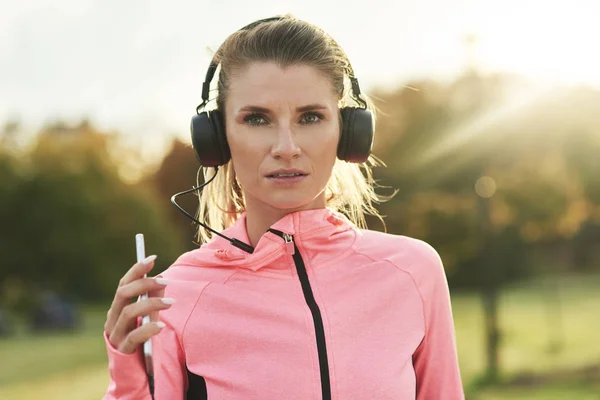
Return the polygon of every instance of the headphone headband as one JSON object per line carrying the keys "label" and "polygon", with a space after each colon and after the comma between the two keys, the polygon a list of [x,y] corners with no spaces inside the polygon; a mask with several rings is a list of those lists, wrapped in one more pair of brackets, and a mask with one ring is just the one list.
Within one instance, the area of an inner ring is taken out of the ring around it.
{"label": "headphone headband", "polygon": [[[213,78],[219,65],[219,63],[214,56],[209,66],[203,83],[201,96],[202,100],[202,104],[198,105],[196,110],[199,115],[201,109],[206,106],[209,100],[210,85]],[[352,97],[366,109],[368,104],[360,97],[361,92],[358,80],[355,76],[354,71],[348,57],[343,51],[337,42],[330,36],[329,37],[343,53],[348,66],[348,71],[347,71],[351,84]],[[270,18],[261,19],[253,22],[239,29],[237,32],[251,29],[257,26],[267,22],[284,20],[287,17],[268,17]]]}

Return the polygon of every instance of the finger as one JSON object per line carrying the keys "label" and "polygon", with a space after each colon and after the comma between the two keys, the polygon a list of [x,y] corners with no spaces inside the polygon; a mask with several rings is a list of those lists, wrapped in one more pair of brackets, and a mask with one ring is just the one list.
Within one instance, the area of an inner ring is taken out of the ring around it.
{"label": "finger", "polygon": [[161,321],[154,323],[150,323],[139,327],[131,331],[121,342],[116,348],[123,353],[129,354],[134,353],[136,349],[153,336],[159,333],[165,325]]}
{"label": "finger", "polygon": [[111,333],[121,314],[124,308],[131,303],[133,298],[138,297],[143,293],[150,292],[164,293],[164,286],[168,282],[165,280],[158,280],[151,278],[144,278],[121,287],[117,290],[110,309],[107,314],[107,319],[105,325],[105,332]]}
{"label": "finger", "polygon": [[[162,279],[162,275],[158,275],[154,278],[156,279],[158,284],[159,283],[164,284],[162,287],[157,290],[153,290],[148,292],[148,294],[149,298],[153,298],[157,297],[161,298],[164,297],[165,291],[165,287],[164,285],[170,283],[163,278]],[[150,313],[150,317],[151,321],[158,321],[158,313],[159,312],[155,311]]]}
{"label": "finger", "polygon": [[130,304],[123,309],[114,327],[110,333],[109,339],[112,344],[118,344],[122,342],[128,334],[136,328],[138,318],[149,314],[153,311],[158,311],[167,309],[174,303],[174,299],[164,298],[152,298]]}
{"label": "finger", "polygon": [[108,313],[105,328],[107,332],[111,331],[115,324],[124,307],[131,303],[133,299],[141,295],[141,294],[149,292],[164,293],[164,286],[168,283],[165,279],[141,278],[118,288]]}
{"label": "finger", "polygon": [[133,265],[126,273],[119,282],[119,286],[125,285],[133,281],[141,278],[151,270],[154,265],[154,262],[157,256],[156,255],[152,255],[147,257],[143,260]]}
{"label": "finger", "polygon": [[163,278],[162,275],[158,275],[155,277],[150,279],[154,280],[157,285],[156,285],[152,287],[147,291],[148,295],[148,297],[162,297],[164,296],[165,286],[169,284],[169,280]]}

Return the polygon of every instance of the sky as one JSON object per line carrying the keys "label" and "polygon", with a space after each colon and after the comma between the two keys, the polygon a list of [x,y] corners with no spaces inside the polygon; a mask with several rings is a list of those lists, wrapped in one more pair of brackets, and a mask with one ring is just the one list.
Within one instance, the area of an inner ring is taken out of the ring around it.
{"label": "sky", "polygon": [[[254,20],[287,12],[321,26],[338,41],[348,54],[364,91],[376,88],[391,90],[416,78],[452,79],[463,71],[469,60],[483,73],[503,71],[519,73],[546,84],[582,84],[600,86],[600,56],[596,50],[600,34],[600,2],[593,0],[397,0],[344,1],[308,0],[289,2],[282,0],[215,0],[211,1],[155,0],[0,0],[0,123],[10,118],[19,118],[26,128],[33,130],[49,119],[78,120],[85,116],[101,129],[118,130],[128,135],[133,142],[164,144],[172,133],[187,139],[190,118],[199,102],[202,83],[212,53],[229,34]],[[475,35],[477,41],[471,53],[466,50],[465,37]]]}

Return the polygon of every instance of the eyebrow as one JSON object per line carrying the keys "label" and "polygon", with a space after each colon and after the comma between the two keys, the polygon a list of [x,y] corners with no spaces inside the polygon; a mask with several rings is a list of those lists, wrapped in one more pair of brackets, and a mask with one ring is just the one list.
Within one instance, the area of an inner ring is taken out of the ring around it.
{"label": "eyebrow", "polygon": [[[305,112],[310,111],[325,110],[329,108],[322,104],[314,103],[316,104],[311,104],[304,106],[296,108],[296,112]],[[264,107],[251,105],[247,105],[239,109],[239,111],[244,112],[248,112],[248,111],[252,112],[269,113],[270,111],[269,109]]]}

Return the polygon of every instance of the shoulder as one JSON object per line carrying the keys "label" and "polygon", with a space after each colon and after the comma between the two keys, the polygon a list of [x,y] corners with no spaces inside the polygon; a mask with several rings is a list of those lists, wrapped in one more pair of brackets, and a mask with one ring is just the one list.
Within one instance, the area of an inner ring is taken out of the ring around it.
{"label": "shoulder", "polygon": [[392,234],[368,230],[361,230],[361,237],[356,248],[357,253],[361,254],[374,260],[387,261],[398,269],[410,275],[418,287],[423,288],[446,280],[443,264],[440,255],[431,245],[424,241],[406,236]]}
{"label": "shoulder", "polygon": [[193,311],[205,290],[212,283],[226,281],[229,277],[235,273],[235,269],[228,269],[208,266],[198,263],[198,257],[202,257],[202,251],[198,249],[183,254],[170,266],[159,275],[167,280],[164,297],[174,298],[175,304],[169,309],[161,312],[164,318],[170,320],[176,326],[184,326],[189,316]]}
{"label": "shoulder", "polygon": [[221,282],[227,279],[236,270],[229,268],[223,268],[218,266],[218,262],[212,259],[214,254],[213,250],[203,247],[182,254],[178,259],[161,274],[165,278],[171,280],[180,281],[195,282],[198,284],[214,282]]}

